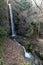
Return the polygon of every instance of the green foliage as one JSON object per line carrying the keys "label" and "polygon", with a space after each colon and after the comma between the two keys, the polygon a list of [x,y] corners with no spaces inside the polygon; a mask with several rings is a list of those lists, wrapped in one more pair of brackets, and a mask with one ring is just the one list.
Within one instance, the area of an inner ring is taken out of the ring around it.
{"label": "green foliage", "polygon": [[25,1],[27,0],[22,1],[22,0],[21,1],[17,2],[19,1],[15,1],[16,3],[16,5],[17,7],[22,9],[23,10],[27,10],[31,8],[32,4],[33,3],[27,2]]}
{"label": "green foliage", "polygon": [[33,20],[31,23],[31,24],[33,28],[33,36],[36,36],[38,33],[38,26],[36,20]]}
{"label": "green foliage", "polygon": [[2,6],[2,0],[0,0],[0,6]]}
{"label": "green foliage", "polygon": [[7,33],[1,26],[0,29],[0,44],[1,44],[5,41],[7,34]]}
{"label": "green foliage", "polygon": [[3,46],[0,46],[0,65],[6,65],[6,63],[4,57]]}
{"label": "green foliage", "polygon": [[25,44],[25,49],[29,52],[33,51],[32,50],[32,44],[28,42],[28,43]]}
{"label": "green foliage", "polygon": [[32,25],[28,23],[29,25],[28,24],[28,29],[26,35],[27,37],[32,38],[33,33],[33,29]]}
{"label": "green foliage", "polygon": [[24,65],[31,65],[31,63],[23,63],[25,64],[21,64]]}
{"label": "green foliage", "polygon": [[2,22],[2,11],[3,7],[2,4],[2,0],[0,0],[0,26]]}
{"label": "green foliage", "polygon": [[0,58],[0,65],[5,65],[4,59],[1,57]]}
{"label": "green foliage", "polygon": [[29,26],[28,24],[28,28],[26,36],[30,38],[34,38],[38,36],[38,24],[34,18],[30,24]]}
{"label": "green foliage", "polygon": [[2,22],[1,21],[2,21],[2,17],[0,17],[0,24],[0,26]]}
{"label": "green foliage", "polygon": [[7,35],[7,31],[6,33],[4,26],[6,26],[2,24],[5,24],[4,19],[5,16],[8,16],[5,14],[4,5],[4,1],[2,0],[0,0],[0,46],[5,40]]}
{"label": "green foliage", "polygon": [[4,56],[3,47],[2,46],[4,45],[2,45],[5,40],[7,36],[7,33],[5,29],[3,24],[5,20],[4,21],[5,14],[6,16],[5,11],[4,4],[4,0],[0,0],[0,65],[6,65],[4,60]]}

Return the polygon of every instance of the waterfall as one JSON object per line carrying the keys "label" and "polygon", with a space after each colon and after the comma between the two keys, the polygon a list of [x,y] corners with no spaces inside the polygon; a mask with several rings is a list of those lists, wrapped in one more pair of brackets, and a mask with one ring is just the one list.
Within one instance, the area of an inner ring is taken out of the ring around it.
{"label": "waterfall", "polygon": [[33,62],[34,58],[31,52],[27,52],[24,46],[21,47],[24,49],[24,53],[25,57],[26,58]]}
{"label": "waterfall", "polygon": [[25,56],[27,58],[31,58],[32,56],[32,55],[29,51],[29,54],[24,47],[25,46],[22,46],[24,50]]}
{"label": "waterfall", "polygon": [[[38,62],[34,61],[38,59],[34,58],[33,54],[31,52],[27,52],[24,46],[23,46],[17,42],[19,46],[20,45],[24,50],[24,54],[25,58],[29,60],[32,64],[33,65],[38,65]],[[9,8],[10,20],[11,24],[12,36],[13,37],[15,37],[16,36],[14,23],[13,18],[12,9],[11,4],[8,4]],[[15,40],[14,39],[14,41],[15,41]]]}
{"label": "waterfall", "polygon": [[[12,33],[12,37],[16,36],[15,35],[15,30],[14,26],[13,17],[12,11],[11,4],[8,4],[9,6],[10,17],[11,21],[11,25]],[[22,46],[24,50],[25,56],[27,58],[31,58],[32,56],[30,52],[29,54],[23,46]]]}
{"label": "waterfall", "polygon": [[12,33],[12,37],[15,37],[16,36],[15,29],[13,18],[12,9],[11,4],[8,4],[9,8],[10,19],[11,23],[11,27]]}
{"label": "waterfall", "polygon": [[[13,38],[16,34],[15,33],[14,23],[13,20],[13,16],[12,11],[11,4],[8,4],[9,6],[10,15],[11,23],[12,35]],[[22,46],[24,50],[25,56],[27,58],[31,58],[32,56],[32,54],[27,52],[25,48],[23,47],[25,46]]]}
{"label": "waterfall", "polygon": [[23,46],[14,39],[15,43],[16,41],[18,45],[21,46],[24,50],[24,54],[25,58],[26,58],[32,61],[34,60],[34,58],[31,52],[27,52],[24,46]]}

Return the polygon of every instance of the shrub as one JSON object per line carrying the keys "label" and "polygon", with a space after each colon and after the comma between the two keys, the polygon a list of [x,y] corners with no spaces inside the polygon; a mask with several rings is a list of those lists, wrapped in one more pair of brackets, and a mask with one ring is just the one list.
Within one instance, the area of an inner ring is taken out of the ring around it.
{"label": "shrub", "polygon": [[38,34],[38,22],[37,24],[36,20],[33,20],[31,23],[31,24],[33,28],[33,36],[37,36]]}
{"label": "shrub", "polygon": [[39,25],[35,19],[33,19],[28,27],[29,27],[27,32],[26,36],[30,38],[36,38],[38,35],[38,29]]}
{"label": "shrub", "polygon": [[5,41],[7,34],[7,33],[1,26],[0,29],[0,44],[1,44]]}
{"label": "shrub", "polygon": [[21,64],[24,65],[31,65],[31,63],[23,63],[25,64]]}
{"label": "shrub", "polygon": [[32,47],[31,43],[28,43],[25,45],[26,51],[31,52],[32,51]]}
{"label": "shrub", "polygon": [[32,4],[33,3],[27,2],[25,1],[27,0],[23,0],[19,1],[15,1],[17,8],[20,8],[22,10],[29,10],[31,8]]}

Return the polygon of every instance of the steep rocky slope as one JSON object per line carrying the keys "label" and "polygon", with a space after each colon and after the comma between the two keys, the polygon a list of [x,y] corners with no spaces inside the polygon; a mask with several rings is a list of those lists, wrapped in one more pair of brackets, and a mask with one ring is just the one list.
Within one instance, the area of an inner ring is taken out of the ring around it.
{"label": "steep rocky slope", "polygon": [[25,61],[27,60],[25,59],[23,53],[24,55],[23,48],[17,43],[19,42],[13,41],[9,38],[7,38],[7,39],[3,46],[5,58],[8,65],[21,65],[26,63],[30,63],[29,61]]}

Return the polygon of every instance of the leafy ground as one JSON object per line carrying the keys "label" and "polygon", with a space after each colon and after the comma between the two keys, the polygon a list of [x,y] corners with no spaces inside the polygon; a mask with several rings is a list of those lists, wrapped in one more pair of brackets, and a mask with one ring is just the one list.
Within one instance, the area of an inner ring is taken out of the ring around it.
{"label": "leafy ground", "polygon": [[[18,46],[18,41],[17,43],[14,39],[14,41],[9,38],[7,38],[4,44],[2,45],[4,46],[0,46],[0,65],[22,65],[26,64],[27,65],[26,63],[31,63],[25,59],[24,56],[23,48],[19,45]],[[43,39],[38,39],[39,41],[39,45],[42,50],[41,52],[43,52]],[[42,62],[43,62],[43,61],[42,60]]]}
{"label": "leafy ground", "polygon": [[4,53],[6,60],[8,64],[9,65],[22,65],[20,64],[24,65],[24,63],[29,63],[29,61],[26,61],[26,60],[23,55],[24,52],[23,51],[22,47],[19,45],[18,44],[16,41],[13,41],[9,38],[8,38],[5,43],[3,47],[4,51]]}

